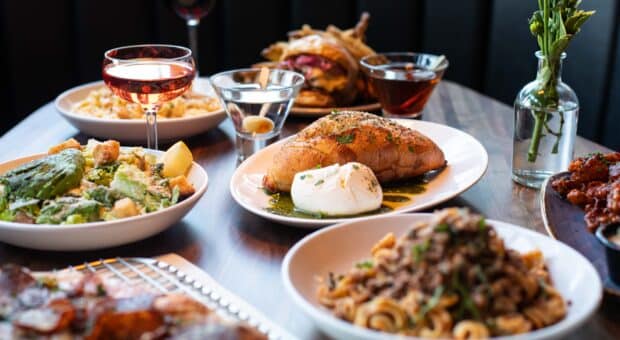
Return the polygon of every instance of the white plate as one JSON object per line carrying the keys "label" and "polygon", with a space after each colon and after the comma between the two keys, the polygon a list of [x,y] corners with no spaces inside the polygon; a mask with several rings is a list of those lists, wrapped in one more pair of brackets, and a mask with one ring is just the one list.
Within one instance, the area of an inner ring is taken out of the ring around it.
{"label": "white plate", "polygon": [[[160,232],[182,219],[193,207],[207,190],[208,178],[206,171],[199,165],[194,162],[187,175],[188,179],[196,189],[195,193],[182,201],[172,206],[153,213],[111,221],[66,225],[28,224],[0,221],[0,241],[19,246],[43,250],[71,251],[97,249],[115,246],[128,243],[147,238]],[[45,154],[39,154],[13,160],[0,164],[0,175],[26,162],[45,156]],[[149,153],[159,155],[162,151],[144,150]]]}
{"label": "white plate", "polygon": [[[488,155],[484,147],[473,137],[459,130],[443,125],[424,121],[399,119],[394,121],[419,131],[434,141],[444,153],[448,166],[437,175],[431,182],[426,185],[426,191],[413,197],[412,202],[382,215],[389,215],[420,210],[431,207],[458,195],[476,183],[485,173],[488,163]],[[262,189],[262,178],[271,164],[273,158],[285,141],[280,141],[260,151],[243,162],[237,169],[231,179],[230,188],[233,198],[245,209],[255,214],[274,221],[288,225],[306,228],[315,228],[349,220],[363,219],[368,217],[314,219],[290,217],[283,216],[271,213],[265,210],[269,205],[269,196]]]}
{"label": "white plate", "polygon": [[295,116],[316,117],[327,115],[334,111],[362,111],[369,112],[376,111],[381,109],[381,104],[378,102],[371,103],[358,105],[346,107],[333,107],[329,108],[313,107],[293,106],[291,109],[291,115]]}
{"label": "white plate", "polygon": [[[102,81],[96,81],[72,88],[59,95],[55,101],[55,106],[60,115],[81,132],[88,135],[104,139],[114,139],[125,142],[135,142],[142,143],[146,141],[146,122],[141,119],[113,119],[92,117],[73,112],[73,108],[75,104],[85,99],[91,91],[106,85]],[[221,109],[203,115],[170,119],[158,119],[158,139],[162,141],[176,140],[189,137],[206,131],[219,125],[226,117],[225,111]],[[205,78],[200,78],[193,87],[199,89],[198,91],[212,96],[216,96]]]}
{"label": "white plate", "polygon": [[[403,339],[404,337],[394,336],[355,326],[335,317],[325,308],[319,304],[316,297],[317,277],[326,277],[330,271],[336,273],[348,272],[353,264],[370,257],[370,248],[389,231],[398,236],[403,235],[415,223],[429,218],[432,214],[405,214],[397,216],[382,216],[370,219],[340,224],[318,231],[307,236],[290,249],[283,262],[282,277],[286,291],[298,307],[311,317],[319,328],[336,339]],[[576,251],[562,243],[536,232],[503,222],[488,220],[508,247],[522,252],[539,248],[543,253],[554,284],[565,300],[570,301],[567,316],[557,324],[519,336],[504,337],[504,339],[542,339],[559,338],[582,324],[593,314],[600,302],[602,295],[602,287],[598,274],[589,261]]]}

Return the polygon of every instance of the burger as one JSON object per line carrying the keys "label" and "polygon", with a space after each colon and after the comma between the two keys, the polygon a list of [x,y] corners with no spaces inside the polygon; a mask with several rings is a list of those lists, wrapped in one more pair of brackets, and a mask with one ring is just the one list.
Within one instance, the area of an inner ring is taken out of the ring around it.
{"label": "burger", "polygon": [[356,82],[359,76],[358,63],[345,48],[341,45],[337,39],[324,35],[312,34],[290,42],[281,55],[278,67],[298,72],[304,75],[306,81],[294,103],[299,106],[322,107],[331,107],[351,104],[357,96]]}
{"label": "burger", "polygon": [[359,61],[362,57],[376,53],[365,42],[365,33],[367,29],[370,17],[368,13],[362,13],[360,20],[355,27],[343,31],[331,24],[324,30],[313,29],[310,25],[303,25],[301,29],[288,32],[289,41],[277,41],[266,48],[260,53],[269,61],[253,64],[257,68],[265,67],[285,69],[297,71],[305,76],[306,82],[295,101],[295,106],[316,107],[341,107],[357,103],[365,103],[376,102],[376,96],[372,91],[363,72],[359,72]]}

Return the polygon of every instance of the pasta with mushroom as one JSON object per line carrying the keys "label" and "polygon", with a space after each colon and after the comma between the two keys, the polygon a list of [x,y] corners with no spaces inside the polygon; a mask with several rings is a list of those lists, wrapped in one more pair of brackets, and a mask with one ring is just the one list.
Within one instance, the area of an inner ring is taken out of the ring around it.
{"label": "pasta with mushroom", "polygon": [[551,325],[563,319],[566,314],[566,302],[553,286],[541,252],[537,251],[522,254],[507,248],[492,226],[488,225],[483,218],[464,209],[451,208],[436,213],[431,221],[417,225],[399,239],[389,233],[372,247],[370,259],[359,263],[346,274],[337,276],[332,273],[318,287],[318,301],[336,316],[358,326],[391,333],[432,338],[476,339],[523,333]]}

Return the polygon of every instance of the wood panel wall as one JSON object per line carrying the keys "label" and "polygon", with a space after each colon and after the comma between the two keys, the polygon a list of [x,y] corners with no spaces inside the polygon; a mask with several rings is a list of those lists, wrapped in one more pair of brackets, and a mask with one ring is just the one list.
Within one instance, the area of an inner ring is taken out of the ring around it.
{"label": "wood panel wall", "polygon": [[[246,66],[260,60],[260,51],[272,41],[285,38],[286,32],[307,23],[318,28],[331,23],[344,28],[354,25],[362,11],[369,11],[372,17],[368,35],[369,44],[379,51],[411,50],[445,54],[451,63],[446,77],[511,105],[518,90],[535,76],[536,61],[533,54],[537,47],[528,30],[527,20],[536,6],[535,0],[219,0],[213,12],[201,24],[199,30],[199,67],[202,75],[227,69]],[[0,85],[0,132],[5,131],[38,107],[51,100],[63,90],[82,83],[99,79],[102,54],[106,49],[119,45],[150,42],[187,44],[185,23],[171,11],[165,0],[63,0],[32,2],[16,0],[0,0],[0,71],[4,73]],[[564,69],[564,80],[576,90],[581,102],[579,133],[616,149],[620,149],[620,94],[620,33],[618,29],[620,6],[615,0],[583,0],[583,7],[598,12],[570,47]]]}

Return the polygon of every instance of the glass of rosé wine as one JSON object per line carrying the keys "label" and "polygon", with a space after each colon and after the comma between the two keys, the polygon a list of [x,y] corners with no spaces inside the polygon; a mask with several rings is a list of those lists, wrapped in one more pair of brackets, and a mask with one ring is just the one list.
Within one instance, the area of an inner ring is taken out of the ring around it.
{"label": "glass of ros\u00e9 wine", "polygon": [[147,148],[158,149],[157,132],[157,112],[162,104],[179,96],[190,88],[196,72],[191,50],[185,47],[170,45],[149,44],[128,46],[111,49],[104,53],[102,72],[104,82],[114,94],[130,102],[141,105],[146,117],[147,137]]}

